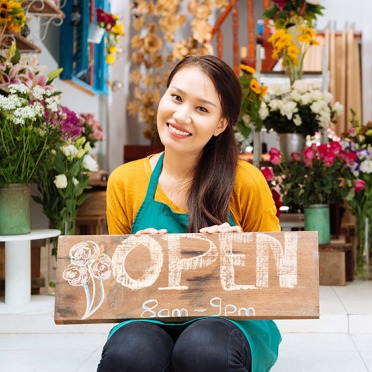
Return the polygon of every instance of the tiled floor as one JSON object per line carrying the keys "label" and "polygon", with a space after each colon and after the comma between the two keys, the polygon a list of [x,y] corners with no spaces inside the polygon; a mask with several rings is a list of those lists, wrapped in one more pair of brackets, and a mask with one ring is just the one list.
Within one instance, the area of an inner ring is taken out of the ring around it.
{"label": "tiled floor", "polygon": [[[372,281],[355,281],[344,287],[320,286],[320,302],[321,316],[319,320],[285,320],[277,321],[283,337],[279,359],[272,371],[277,372],[344,372],[372,372]],[[15,308],[5,304],[3,300],[0,300],[0,371],[25,372],[31,371],[44,372],[68,372],[72,371],[87,372],[95,371],[100,358],[100,354],[108,332],[112,325],[108,324],[94,325],[55,325],[53,319],[54,297],[45,295],[33,296],[30,304]]]}

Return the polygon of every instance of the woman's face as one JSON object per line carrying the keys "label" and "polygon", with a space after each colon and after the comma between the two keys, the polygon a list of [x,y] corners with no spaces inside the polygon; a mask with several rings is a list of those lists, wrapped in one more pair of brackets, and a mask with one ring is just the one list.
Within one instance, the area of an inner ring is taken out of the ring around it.
{"label": "woman's face", "polygon": [[227,123],[226,119],[222,117],[222,111],[220,101],[216,90],[210,78],[196,66],[187,66],[176,73],[171,82],[169,87],[161,99],[159,104],[157,116],[157,125],[160,138],[165,147],[173,151],[189,152],[198,155],[212,136],[216,136],[225,130]]}

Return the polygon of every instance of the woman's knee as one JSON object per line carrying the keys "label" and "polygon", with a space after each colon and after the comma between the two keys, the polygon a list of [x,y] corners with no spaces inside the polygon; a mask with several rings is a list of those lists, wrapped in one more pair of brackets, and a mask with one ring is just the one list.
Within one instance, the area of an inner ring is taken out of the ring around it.
{"label": "woman's knee", "polygon": [[118,329],[104,345],[100,363],[98,367],[98,372],[111,371],[134,371],[160,371],[162,372],[170,370],[170,362],[174,344],[172,338],[168,335],[166,331],[157,325],[145,322],[133,322]]}
{"label": "woman's knee", "polygon": [[250,371],[251,359],[249,344],[244,335],[234,324],[224,319],[218,318],[204,318],[193,323],[184,330],[175,345],[172,357],[173,371],[205,371],[224,372],[232,370],[237,371]]}

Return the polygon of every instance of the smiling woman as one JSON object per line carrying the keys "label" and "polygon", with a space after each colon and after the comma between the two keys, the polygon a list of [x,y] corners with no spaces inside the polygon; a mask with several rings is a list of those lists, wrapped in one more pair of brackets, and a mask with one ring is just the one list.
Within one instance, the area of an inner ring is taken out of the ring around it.
{"label": "smiling woman", "polygon": [[[239,161],[234,133],[234,129],[240,113],[241,89],[239,80],[232,69],[219,58],[212,56],[190,56],[178,63],[169,76],[166,91],[159,104],[157,116],[157,129],[165,151],[139,160],[123,164],[111,173],[107,189],[107,218],[109,234],[132,234],[199,233],[203,234],[227,232],[280,231],[275,205],[267,182],[259,170],[245,161]],[[277,359],[280,334],[273,321],[236,321],[224,318],[211,318],[207,317],[169,324],[155,320],[122,322],[111,331],[109,339],[104,347],[98,371],[129,369],[135,371],[169,371],[181,369],[185,371],[224,371],[231,368],[250,371],[269,370]]]}

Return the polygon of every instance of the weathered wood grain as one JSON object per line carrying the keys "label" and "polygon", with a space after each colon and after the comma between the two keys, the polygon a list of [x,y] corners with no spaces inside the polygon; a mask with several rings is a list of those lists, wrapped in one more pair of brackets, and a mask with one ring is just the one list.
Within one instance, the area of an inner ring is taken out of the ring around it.
{"label": "weathered wood grain", "polygon": [[248,233],[196,234],[60,236],[58,246],[56,300],[55,307],[55,323],[60,324],[116,322],[126,319],[153,318],[169,321],[181,320],[203,316],[221,316],[237,319],[319,318],[319,262],[317,232],[296,232]]}

